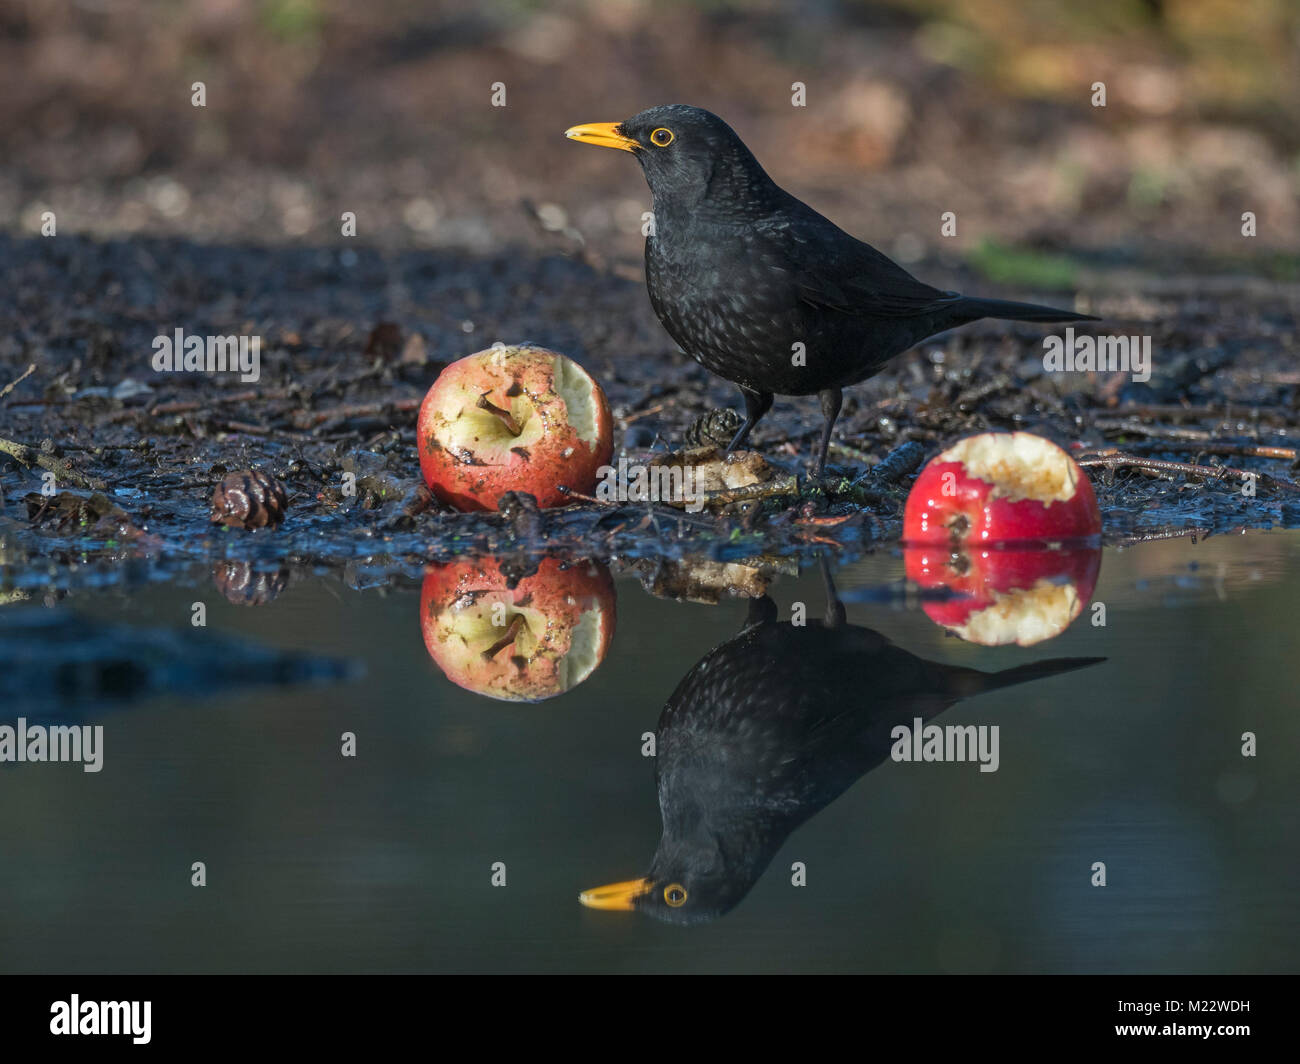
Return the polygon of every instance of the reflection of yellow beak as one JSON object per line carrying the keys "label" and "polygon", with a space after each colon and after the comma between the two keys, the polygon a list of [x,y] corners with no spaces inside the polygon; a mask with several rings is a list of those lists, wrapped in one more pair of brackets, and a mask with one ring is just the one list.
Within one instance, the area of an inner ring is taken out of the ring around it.
{"label": "reflection of yellow beak", "polygon": [[589,908],[605,910],[630,911],[634,909],[635,900],[651,891],[654,885],[650,879],[637,879],[610,884],[582,892],[579,896],[580,903]]}
{"label": "reflection of yellow beak", "polygon": [[585,143],[614,148],[631,152],[640,146],[636,141],[619,133],[620,123],[592,123],[572,127],[565,131],[566,137]]}

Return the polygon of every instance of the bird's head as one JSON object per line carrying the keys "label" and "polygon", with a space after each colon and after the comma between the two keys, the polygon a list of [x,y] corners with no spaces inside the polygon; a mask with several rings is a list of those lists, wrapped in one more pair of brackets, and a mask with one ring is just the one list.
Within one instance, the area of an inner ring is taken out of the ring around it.
{"label": "bird's head", "polygon": [[631,152],[639,160],[657,204],[666,201],[691,205],[707,197],[726,205],[734,200],[737,205],[756,206],[765,202],[767,192],[775,187],[744,143],[722,119],[704,109],[683,105],[665,105],[645,110],[622,122],[579,125],[565,131],[569,139]]}
{"label": "bird's head", "polygon": [[709,922],[727,913],[746,896],[765,867],[770,854],[760,842],[746,845],[741,853],[731,853],[724,841],[742,845],[746,840],[705,839],[702,835],[690,840],[665,836],[661,841],[646,877],[609,884],[582,892],[579,896],[581,904],[591,909],[639,912],[667,923],[687,925]]}
{"label": "bird's head", "polygon": [[591,909],[640,912],[663,922],[685,925],[704,923],[715,919],[733,907],[738,898],[732,898],[726,884],[693,875],[686,868],[677,872],[614,883],[584,891],[578,896],[581,904]]}

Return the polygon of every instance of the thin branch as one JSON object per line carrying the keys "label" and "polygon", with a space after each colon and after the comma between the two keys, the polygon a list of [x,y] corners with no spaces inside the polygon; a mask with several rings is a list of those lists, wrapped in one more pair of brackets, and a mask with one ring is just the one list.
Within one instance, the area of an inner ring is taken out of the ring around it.
{"label": "thin branch", "polygon": [[1300,487],[1292,482],[1264,474],[1223,466],[1206,466],[1146,458],[1136,455],[1115,454],[1078,459],[1078,464],[1083,467],[1122,468],[1134,468],[1159,473],[1178,474],[1216,480],[1233,477],[1243,481],[1256,481],[1267,486],[1272,486],[1284,491],[1300,494]]}
{"label": "thin branch", "polygon": [[59,478],[73,485],[95,491],[107,491],[107,485],[104,481],[82,474],[63,460],[24,444],[0,438],[0,453],[7,453],[22,464],[29,467],[36,465],[54,473]]}
{"label": "thin branch", "polygon": [[14,380],[0,389],[0,399],[7,395],[19,384],[34,372],[36,368],[36,364],[34,363],[29,365],[26,371]]}

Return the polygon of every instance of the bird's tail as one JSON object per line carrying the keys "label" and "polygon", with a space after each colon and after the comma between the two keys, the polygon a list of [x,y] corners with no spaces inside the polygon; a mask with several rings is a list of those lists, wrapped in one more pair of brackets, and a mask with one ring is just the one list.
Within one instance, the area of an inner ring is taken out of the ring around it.
{"label": "bird's tail", "polygon": [[992,673],[987,673],[972,669],[963,669],[952,678],[953,694],[955,698],[967,698],[975,695],[1057,675],[1098,664],[1108,659],[1100,657],[1078,657],[1074,658],[1059,658],[1033,662]]}
{"label": "bird's tail", "polygon": [[1030,322],[1061,323],[1080,321],[1097,321],[1102,319],[1097,317],[1042,305],[1006,300],[965,297],[955,303],[952,310],[965,321],[973,321],[983,318],[990,318]]}

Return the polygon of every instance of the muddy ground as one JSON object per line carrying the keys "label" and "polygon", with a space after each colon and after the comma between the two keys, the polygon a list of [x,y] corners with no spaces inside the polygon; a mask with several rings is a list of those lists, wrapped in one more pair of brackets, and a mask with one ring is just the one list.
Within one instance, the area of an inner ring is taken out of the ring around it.
{"label": "muddy ground", "polygon": [[[589,367],[608,391],[621,447],[633,455],[679,448],[699,418],[739,403],[732,390],[678,352],[655,321],[641,284],[573,257],[509,249],[500,253],[200,245],[183,239],[0,239],[6,302],[0,314],[0,383],[38,367],[0,400],[2,540],[9,592],[130,578],[115,562],[127,557],[151,558],[154,572],[193,562],[227,564],[237,593],[287,565],[335,569],[353,586],[368,586],[466,551],[594,556],[617,562],[699,555],[726,560],[861,551],[899,538],[901,505],[918,461],[965,434],[991,429],[1027,429],[1052,438],[1087,462],[1102,505],[1108,541],[1300,525],[1294,438],[1300,426],[1294,291],[1247,278],[1148,280],[1145,293],[1127,273],[1091,293],[1086,308],[1103,316],[1102,332],[1153,335],[1154,373],[1146,384],[1122,374],[1044,374],[1039,328],[987,321],[932,339],[848,394],[825,484],[810,483],[806,465],[821,422],[813,400],[780,400],[752,442],[780,471],[799,475],[800,493],[724,505],[716,512],[685,514],[663,504],[575,505],[564,510],[481,516],[449,513],[421,492],[414,428],[418,403],[444,363],[494,343],[530,340],[565,352]],[[261,335],[261,377],[257,383],[151,370],[152,340],[182,322],[187,333]],[[209,525],[209,497],[226,472],[250,468],[272,472],[289,488],[287,519],[280,529],[248,532]],[[937,266],[924,275],[945,286],[991,290],[987,281]],[[357,495],[344,496],[342,473],[357,473]],[[911,442],[883,476],[872,467]]]}

